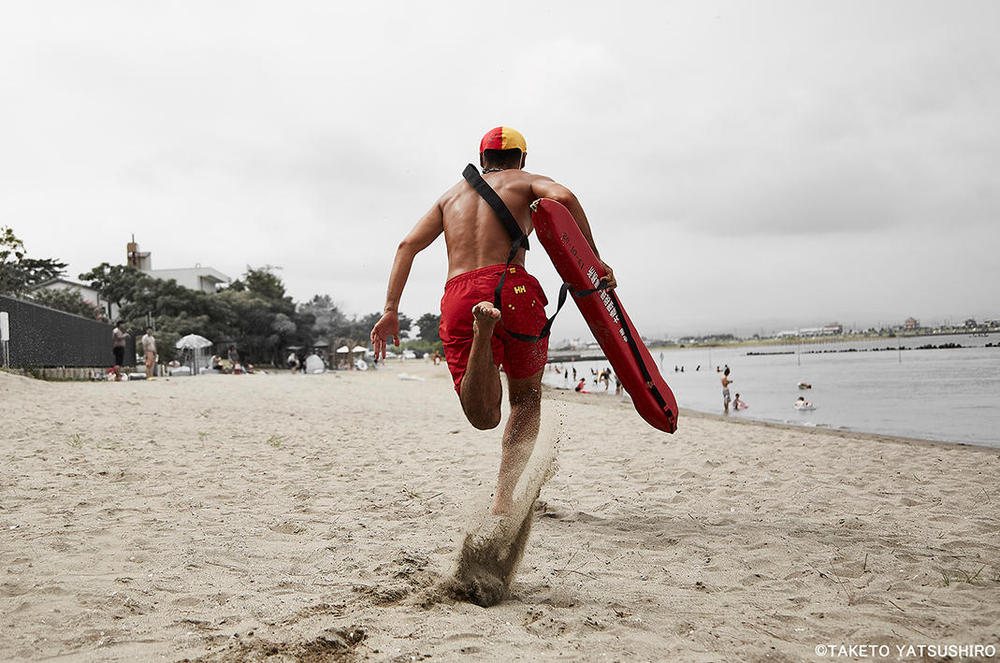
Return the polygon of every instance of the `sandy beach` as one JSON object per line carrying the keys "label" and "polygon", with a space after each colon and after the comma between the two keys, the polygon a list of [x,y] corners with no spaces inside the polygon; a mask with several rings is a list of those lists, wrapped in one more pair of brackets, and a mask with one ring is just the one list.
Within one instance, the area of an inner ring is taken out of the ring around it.
{"label": "sandy beach", "polygon": [[[506,601],[489,608],[451,599],[439,589],[452,577],[466,535],[486,510],[499,458],[500,431],[477,432],[465,422],[445,368],[414,361],[379,371],[303,375],[212,376],[123,383],[47,383],[0,373],[2,468],[0,472],[1,660],[92,661],[499,661],[817,661],[823,646],[877,645],[896,646],[1000,644],[1000,450],[753,424],[685,412],[673,437],[651,429],[625,401],[548,390],[543,403],[544,427],[535,453],[556,457],[553,465],[529,467],[524,489],[531,531]],[[545,472],[555,472],[530,504]],[[906,656],[898,660],[938,660],[937,656]]]}

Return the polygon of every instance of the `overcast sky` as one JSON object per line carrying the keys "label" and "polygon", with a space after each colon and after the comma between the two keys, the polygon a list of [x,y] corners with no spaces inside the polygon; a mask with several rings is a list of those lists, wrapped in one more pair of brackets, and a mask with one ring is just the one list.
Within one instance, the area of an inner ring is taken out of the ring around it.
{"label": "overcast sky", "polygon": [[[64,259],[72,277],[103,261],[122,263],[132,233],[158,269],[208,265],[236,278],[249,266],[275,265],[296,300],[327,292],[349,313],[380,311],[395,244],[476,156],[481,134],[500,123],[518,128],[528,140],[528,170],[549,175],[577,192],[591,220],[602,256],[616,269],[623,301],[643,335],[769,330],[839,321],[843,324],[1000,317],[1000,37],[1000,2],[509,2],[503,3],[127,2],[6,2],[0,10],[0,224],[11,225],[32,256]],[[415,317],[438,307],[446,268],[443,238],[418,257],[400,308]],[[527,260],[553,298],[559,280],[538,244]],[[576,310],[564,313],[552,333],[557,340],[586,333]]]}

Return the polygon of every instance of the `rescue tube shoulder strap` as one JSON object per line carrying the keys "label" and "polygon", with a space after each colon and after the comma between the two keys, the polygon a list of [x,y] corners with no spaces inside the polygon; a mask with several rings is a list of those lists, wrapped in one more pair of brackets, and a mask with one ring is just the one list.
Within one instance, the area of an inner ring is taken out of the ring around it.
{"label": "rescue tube shoulder strap", "polygon": [[571,285],[565,282],[561,284],[556,311],[547,320],[541,331],[536,335],[523,334],[511,330],[504,325],[502,318],[501,294],[503,285],[511,264],[520,248],[529,249],[528,238],[510,211],[495,190],[483,179],[478,170],[472,163],[463,170],[463,177],[494,211],[511,239],[511,249],[503,272],[494,291],[494,307],[501,312],[501,323],[505,331],[514,338],[523,342],[536,343],[549,335],[554,320],[565,303],[568,293],[572,293],[574,297],[585,297],[607,288],[607,281],[603,278],[598,287],[581,291],[573,290]]}
{"label": "rescue tube shoulder strap", "polygon": [[530,249],[527,236],[523,231],[510,211],[495,190],[483,179],[478,170],[473,164],[468,164],[463,173],[463,177],[488,204],[495,212],[511,239],[513,252],[522,247],[526,250]]}

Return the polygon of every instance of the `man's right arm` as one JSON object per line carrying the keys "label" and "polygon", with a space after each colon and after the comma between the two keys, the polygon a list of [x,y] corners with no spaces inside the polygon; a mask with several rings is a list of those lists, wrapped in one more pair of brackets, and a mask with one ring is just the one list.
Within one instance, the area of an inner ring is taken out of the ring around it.
{"label": "man's right arm", "polygon": [[383,315],[373,328],[370,335],[376,357],[384,358],[386,350],[386,338],[391,335],[394,339],[394,345],[399,347],[399,330],[398,305],[412,265],[415,255],[431,244],[443,231],[443,212],[439,201],[421,218],[410,232],[400,243],[397,249],[390,275]]}

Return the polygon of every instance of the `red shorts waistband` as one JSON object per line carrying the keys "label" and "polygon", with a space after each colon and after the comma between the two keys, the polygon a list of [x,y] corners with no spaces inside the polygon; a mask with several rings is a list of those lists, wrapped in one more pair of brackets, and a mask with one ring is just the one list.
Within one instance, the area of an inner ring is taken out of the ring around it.
{"label": "red shorts waistband", "polygon": [[504,264],[494,264],[466,272],[458,275],[447,280],[445,284],[445,288],[455,284],[479,277],[494,274],[500,275],[505,269],[514,270],[509,273],[522,273],[530,275],[524,267],[520,265],[512,264],[509,267]]}

